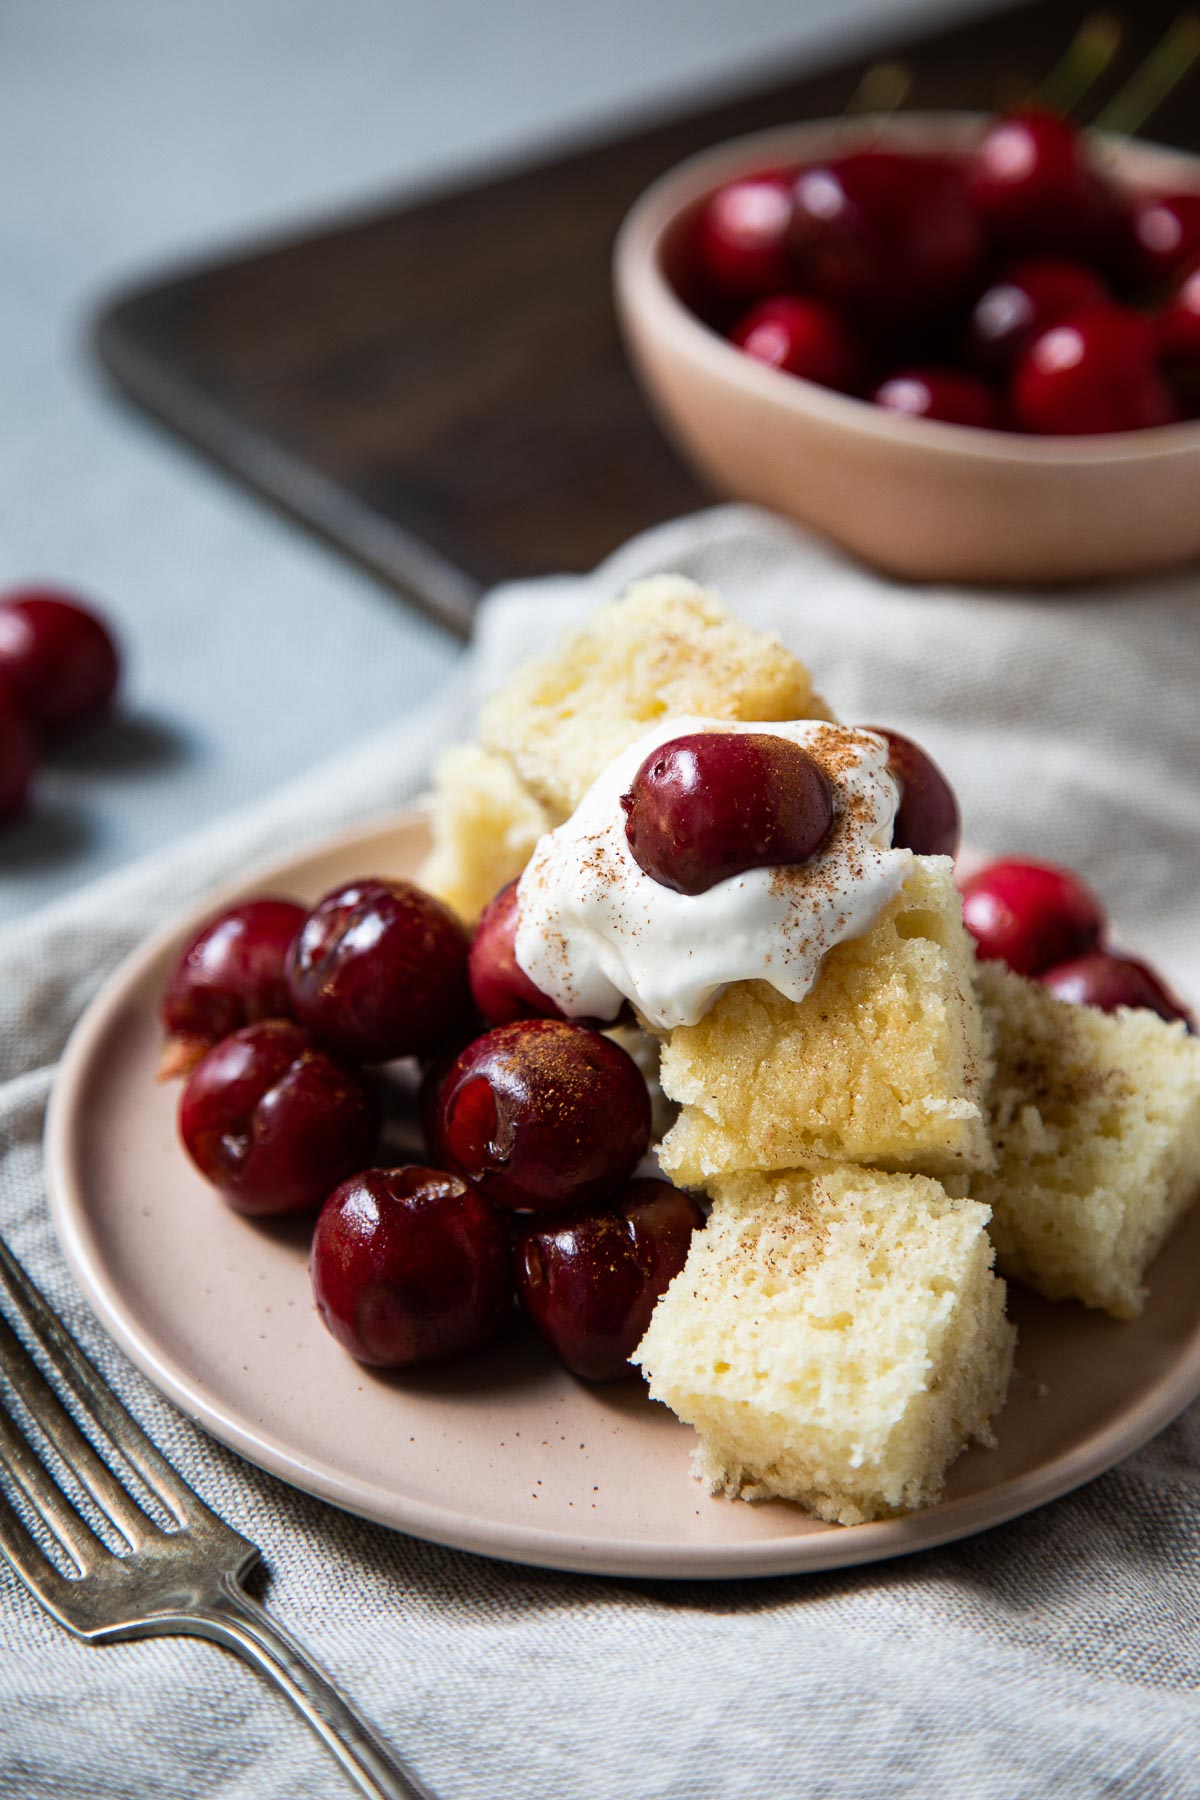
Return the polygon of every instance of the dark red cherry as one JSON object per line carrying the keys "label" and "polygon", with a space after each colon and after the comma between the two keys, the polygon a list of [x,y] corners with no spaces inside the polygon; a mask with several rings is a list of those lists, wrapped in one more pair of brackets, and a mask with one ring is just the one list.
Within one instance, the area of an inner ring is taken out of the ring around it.
{"label": "dark red cherry", "polygon": [[299,1027],[287,1021],[273,1020],[244,1027],[207,1051],[182,1090],[178,1124],[184,1145],[198,1169],[236,1210],[259,1217],[315,1209],[338,1182],[372,1158],[379,1118],[374,1098],[358,1073],[335,1061]]}
{"label": "dark red cherry", "polygon": [[482,913],[469,950],[469,975],[471,990],[478,1011],[490,1026],[533,1017],[563,1017],[553,1002],[538,989],[516,960],[515,943],[518,880],[514,879],[499,891]]}
{"label": "dark red cherry", "polygon": [[438,1145],[457,1170],[494,1204],[515,1211],[545,1211],[600,1201],[631,1174],[649,1147],[651,1103],[645,1081],[631,1058],[612,1041],[585,1027],[561,1021],[529,1020],[498,1027],[468,1045],[457,1058],[441,1086],[435,1130]]}
{"label": "dark red cherry", "polygon": [[8,593],[0,602],[0,675],[7,683],[13,696],[37,728],[51,736],[90,722],[106,710],[119,683],[119,659],[112,633],[96,613],[73,597],[50,589],[24,589]]}
{"label": "dark red cherry", "polygon": [[1105,284],[1096,272],[1080,263],[1049,257],[1015,262],[998,274],[976,302],[967,327],[967,351],[974,365],[989,374],[999,374],[1008,369],[1021,349],[1040,331],[1068,315],[1107,299]]}
{"label": "dark red cherry", "polygon": [[992,121],[968,170],[970,200],[992,243],[1010,254],[1066,257],[1104,266],[1116,255],[1123,235],[1123,216],[1114,191],[1090,164],[1086,139],[1069,120],[1033,108]]}
{"label": "dark red cherry", "polygon": [[945,311],[964,300],[982,264],[984,241],[958,168],[944,160],[875,150],[863,151],[801,170],[795,181],[792,241],[804,288],[843,312],[876,325],[906,326]]}
{"label": "dark red cherry", "polygon": [[1162,425],[1177,416],[1173,400],[1155,365],[1155,335],[1147,320],[1126,309],[1107,303],[1071,315],[1035,337],[1016,362],[1011,398],[1015,421],[1024,431],[1052,435],[1077,435],[1116,432]]}
{"label": "dark red cherry", "polygon": [[13,818],[24,810],[36,768],[37,748],[33,732],[23,711],[17,704],[4,685],[0,682],[0,822]]}
{"label": "dark red cherry", "polygon": [[314,1231],[310,1268],[314,1298],[322,1320],[333,1336],[359,1361],[373,1366],[405,1368],[440,1362],[495,1339],[512,1318],[514,1296],[507,1231],[497,1214],[468,1184],[452,1173],[412,1164],[401,1168],[367,1170],[342,1183],[325,1200]]}
{"label": "dark red cherry", "polygon": [[719,295],[732,300],[750,300],[787,286],[791,280],[789,238],[793,209],[791,179],[772,173],[729,182],[712,195],[701,211],[695,229],[693,256],[698,274]]}
{"label": "dark red cherry", "polygon": [[991,390],[977,377],[950,369],[914,368],[895,372],[882,382],[871,397],[875,404],[889,411],[910,417],[983,428],[996,428],[1000,422],[999,410]]}
{"label": "dark red cherry", "polygon": [[1097,945],[1106,924],[1103,909],[1092,891],[1071,871],[1038,862],[1009,860],[992,864],[967,881],[963,888],[963,922],[976,940],[978,956],[1001,961],[1022,975],[1033,976],[1057,963],[1086,954]]}
{"label": "dark red cherry", "polygon": [[872,725],[864,728],[878,733],[887,740],[889,768],[900,790],[900,804],[894,821],[893,844],[895,848],[908,848],[916,854],[957,856],[960,840],[960,814],[956,797],[940,768],[914,741],[891,729]]}
{"label": "dark red cherry", "polygon": [[306,917],[305,909],[291,901],[269,897],[243,903],[209,920],[180,954],[168,979],[159,1010],[163,1025],[170,1037],[168,1074],[186,1073],[211,1044],[244,1025],[291,1014],[285,971],[287,953]]}
{"label": "dark red cherry", "polygon": [[849,328],[832,308],[816,300],[799,297],[777,296],[759,303],[743,316],[730,334],[732,342],[752,358],[782,371],[839,391],[851,391],[861,383],[864,358]]}
{"label": "dark red cherry", "polygon": [[692,1233],[705,1223],[699,1204],[665,1182],[647,1179],[631,1182],[607,1210],[583,1212],[528,1225],[519,1232],[515,1256],[518,1296],[532,1323],[570,1371],[588,1380],[605,1383],[631,1373],[629,1359],[646,1332],[655,1304],[685,1264]]}
{"label": "dark red cherry", "polygon": [[450,909],[408,881],[371,878],[348,883],[326,895],[309,915],[289,953],[286,973],[294,1016],[340,1054],[363,1062],[380,1062],[408,1055],[427,1055],[463,1036],[473,1014],[467,968],[469,943],[466,931]]}
{"label": "dark red cherry", "polygon": [[664,886],[692,896],[706,891],[718,882],[753,868],[799,864],[817,853],[833,822],[833,793],[826,773],[798,745],[774,734],[715,732],[689,734],[665,743],[645,757],[621,803],[626,815],[626,835],[632,854],[643,871]]}
{"label": "dark red cherry", "polygon": [[1200,256],[1200,191],[1155,195],[1138,195],[1131,203],[1128,216],[1129,244],[1127,277],[1134,288],[1156,287],[1169,280]]}
{"label": "dark red cherry", "polygon": [[1168,1021],[1182,1020],[1193,1028],[1192,1016],[1146,964],[1136,959],[1102,951],[1096,951],[1044,970],[1037,979],[1064,1001],[1096,1007],[1108,1012],[1124,1007],[1149,1009]]}
{"label": "dark red cherry", "polygon": [[1183,280],[1155,322],[1156,340],[1159,358],[1163,367],[1178,377],[1194,380],[1200,377],[1200,262]]}

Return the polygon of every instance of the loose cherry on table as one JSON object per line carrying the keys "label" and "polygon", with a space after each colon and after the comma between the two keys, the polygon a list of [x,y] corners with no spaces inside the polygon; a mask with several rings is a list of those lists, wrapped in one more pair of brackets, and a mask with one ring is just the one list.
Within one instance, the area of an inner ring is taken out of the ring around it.
{"label": "loose cherry on table", "polygon": [[871,397],[875,404],[886,410],[912,418],[921,418],[980,428],[998,428],[1001,416],[995,397],[985,383],[973,375],[950,369],[917,367],[894,372],[877,387]]}
{"label": "loose cherry on table", "polygon": [[1114,191],[1089,162],[1086,139],[1069,119],[1033,108],[998,118],[990,124],[972,160],[968,177],[971,203],[991,242],[1014,254],[1048,254],[1075,258],[1104,267],[1118,253],[1124,219]]}
{"label": "loose cherry on table", "polygon": [[513,1316],[514,1297],[508,1236],[501,1219],[469,1184],[449,1172],[414,1164],[393,1169],[369,1169],[343,1182],[327,1198],[315,1225],[310,1266],[314,1300],[329,1332],[361,1363],[404,1369],[437,1362],[481,1346],[501,1333]]}
{"label": "loose cherry on table", "polygon": [[829,305],[808,298],[784,295],[763,300],[742,317],[731,333],[731,341],[747,355],[774,368],[835,390],[850,392],[861,384],[864,370],[864,355],[853,333]]}
{"label": "loose cherry on table", "polygon": [[745,302],[788,287],[792,274],[789,240],[794,204],[790,179],[783,175],[765,174],[730,182],[713,194],[700,213],[694,233],[693,256],[702,280],[721,297]]}
{"label": "loose cherry on table", "polygon": [[1092,1006],[1108,1012],[1124,1007],[1149,1009],[1168,1021],[1181,1020],[1193,1027],[1191,1015],[1146,964],[1137,959],[1100,950],[1044,969],[1037,979],[1062,999],[1073,1003]]}
{"label": "loose cherry on table", "polygon": [[605,1383],[630,1373],[629,1358],[644,1335],[656,1302],[684,1265],[692,1233],[704,1224],[704,1213],[695,1201],[661,1180],[637,1180],[613,1197],[609,1208],[529,1223],[518,1232],[515,1258],[518,1295],[534,1326],[570,1371],[588,1380]]}
{"label": "loose cherry on table", "polygon": [[913,740],[889,728],[871,725],[864,728],[875,732],[887,740],[889,769],[899,788],[900,802],[893,825],[893,847],[911,849],[915,854],[956,856],[960,845],[960,812],[954,792],[937,764]]}
{"label": "loose cherry on table", "polygon": [[340,1055],[372,1064],[410,1055],[426,1056],[463,1036],[473,1014],[468,975],[468,936],[451,910],[410,882],[372,878],[349,882],[326,895],[311,912],[290,949],[287,965],[288,988],[293,1016]]}
{"label": "loose cherry on table", "polygon": [[195,1165],[236,1211],[258,1216],[280,1215],[314,1209],[349,1173],[369,1162],[374,1150],[379,1121],[376,1101],[358,1073],[330,1057],[300,1026],[274,1019],[242,1028],[211,1048],[192,1072],[180,1098],[179,1125],[182,1140]]}
{"label": "loose cherry on table", "polygon": [[1072,872],[1040,862],[1008,860],[990,864],[963,885],[963,921],[976,941],[978,956],[1003,962],[1020,974],[1033,977],[1051,966],[1091,952],[1098,945],[1105,925],[1104,913],[1095,895]]}
{"label": "loose cherry on table", "polygon": [[633,1060],[613,1042],[586,1027],[561,1021],[529,1020],[498,1027],[469,1044],[455,1060],[440,1086],[435,1127],[437,1152],[494,1204],[513,1211],[547,1211],[599,1201],[630,1176],[649,1147],[651,1116],[647,1085]]}
{"label": "loose cherry on table", "polygon": [[472,996],[481,1016],[490,1025],[499,1025],[534,1017],[562,1018],[554,1003],[538,989],[517,961],[515,945],[518,905],[516,878],[499,891],[481,915],[470,948],[468,968]]}
{"label": "loose cherry on table", "polygon": [[1127,276],[1134,288],[1152,288],[1168,281],[1200,256],[1200,191],[1136,196],[1131,203],[1128,216],[1129,246]]}
{"label": "loose cherry on table", "polygon": [[981,266],[985,249],[981,231],[959,170],[943,159],[868,149],[800,170],[795,180],[792,243],[802,288],[854,318],[885,328],[902,327],[944,312],[965,298]]}
{"label": "loose cherry on table", "polygon": [[38,730],[50,737],[94,721],[107,709],[118,685],[120,670],[119,657],[112,634],[98,614],[73,597],[52,589],[15,590],[0,599],[0,673],[15,700]]}
{"label": "loose cherry on table", "polygon": [[1000,272],[975,302],[967,327],[967,350],[973,364],[986,373],[996,375],[1006,372],[1018,354],[1036,334],[1070,314],[1108,299],[1108,291],[1099,274],[1081,263],[1048,257],[1014,262]]}
{"label": "loose cherry on table", "polygon": [[11,819],[24,810],[36,768],[37,750],[34,734],[25,715],[4,685],[0,683],[0,821]]}
{"label": "loose cherry on table", "polygon": [[645,757],[621,803],[626,815],[626,837],[634,858],[645,873],[665,887],[693,896],[706,891],[720,881],[756,867],[800,864],[816,853],[834,822],[832,791],[827,775],[800,746],[774,734],[718,732],[687,734],[662,745]]}
{"label": "loose cherry on table", "polygon": [[291,1013],[286,976],[286,957],[307,915],[303,907],[286,899],[265,896],[233,907],[206,923],[179,955],[162,996],[160,1015],[169,1039],[160,1074],[180,1074],[190,1069],[209,1046],[240,1027],[268,1018],[285,1018]]}
{"label": "loose cherry on table", "polygon": [[1052,435],[1079,435],[1122,431],[1162,425],[1177,416],[1172,396],[1157,369],[1154,329],[1142,316],[1112,304],[1102,304],[1071,314],[1035,337],[1017,360],[1012,389],[1012,408],[1017,423],[1029,432]]}

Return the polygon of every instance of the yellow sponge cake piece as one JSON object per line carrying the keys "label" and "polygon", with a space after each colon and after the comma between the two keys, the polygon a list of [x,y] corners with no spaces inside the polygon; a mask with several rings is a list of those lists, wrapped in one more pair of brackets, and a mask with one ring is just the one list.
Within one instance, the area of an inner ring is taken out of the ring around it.
{"label": "yellow sponge cake piece", "polygon": [[730,615],[718,597],[678,574],[635,582],[622,598],[601,607],[558,648],[522,667],[482,711],[478,744],[460,747],[444,756],[435,773],[430,809],[433,850],[417,879],[468,919],[476,916],[498,888],[520,873],[539,835],[565,821],[603,768],[659,719],[685,715],[747,721],[827,717],[805,666],[774,637],[745,626]]}
{"label": "yellow sponge cake piece", "polygon": [[507,756],[527,786],[556,816],[567,817],[606,766],[658,720],[684,715],[733,720],[787,720],[826,715],[805,666],[774,637],[751,629],[732,617],[717,597],[683,577],[672,574],[636,582],[622,598],[598,609],[560,648],[526,665],[483,710],[479,739],[489,749]]}
{"label": "yellow sponge cake piece", "polygon": [[945,1175],[989,1167],[993,1156],[984,1117],[991,1056],[972,980],[974,960],[948,858],[916,857],[907,884],[870,931],[831,950],[810,993],[797,1004],[761,981],[733,984],[697,1024],[672,1030],[664,1045],[660,1077],[664,1092],[683,1109],[658,1151],[663,1168],[682,1185],[704,1187],[727,1175],[845,1161]]}
{"label": "yellow sponge cake piece", "polygon": [[507,760],[469,742],[447,749],[436,764],[430,809],[433,846],[420,871],[421,884],[468,920],[475,919],[495,893],[522,870],[539,838],[556,823],[520,780]]}
{"label": "yellow sponge cake piece", "polygon": [[687,1262],[658,1305],[634,1359],[645,1371],[653,1397],[665,1403],[700,1434],[695,1468],[712,1490],[749,1498],[786,1497],[829,1521],[850,1524],[937,1502],[948,1466],[971,1439],[992,1443],[990,1421],[1003,1404],[1011,1373],[1015,1333],[1004,1317],[1005,1287],[994,1275],[986,1208],[968,1199],[951,1199],[932,1178],[839,1168],[721,1182],[709,1223],[694,1235]]}
{"label": "yellow sponge cake piece", "polygon": [[1124,1319],[1138,1315],[1145,1300],[1145,1269],[1200,1191],[1200,1041],[1149,1011],[1124,1009],[1112,1014],[1068,1003],[996,963],[981,963],[976,977],[995,1038],[997,1065],[991,1096],[991,1127],[998,1155],[997,1169],[972,1181],[971,1192],[993,1209],[992,1232],[1001,1269],[1052,1299],[1073,1298]]}

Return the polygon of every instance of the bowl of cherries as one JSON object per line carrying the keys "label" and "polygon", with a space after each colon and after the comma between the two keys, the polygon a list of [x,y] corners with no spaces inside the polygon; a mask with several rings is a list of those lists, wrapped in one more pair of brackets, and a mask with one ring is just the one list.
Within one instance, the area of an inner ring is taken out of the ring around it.
{"label": "bowl of cherries", "polygon": [[617,239],[614,268],[618,310],[631,361],[666,432],[709,484],[725,494],[771,506],[815,527],[890,574],[921,580],[1056,582],[1126,574],[1181,563],[1200,552],[1200,160],[1144,143],[1089,135],[1058,114],[1030,109],[1005,116],[920,114],[814,122],[743,138],[696,157],[663,176],[632,208]]}
{"label": "bowl of cherries", "polygon": [[[584,1380],[606,1382],[631,1374],[629,1359],[704,1216],[696,1200],[640,1169],[651,1143],[651,1098],[642,1070],[614,1037],[559,1016],[514,960],[514,883],[493,902],[472,939],[451,911],[409,881],[374,876],[341,884],[310,909],[271,894],[240,902],[206,921],[175,958],[159,1005],[165,1040],[160,1075],[181,1078],[178,1133],[195,1168],[232,1209],[264,1225],[299,1217],[313,1221],[310,1269],[314,1303],[331,1336],[357,1360],[380,1368],[415,1369],[485,1349],[527,1321],[570,1371]],[[417,1069],[422,1073],[415,1105],[402,1082]]]}

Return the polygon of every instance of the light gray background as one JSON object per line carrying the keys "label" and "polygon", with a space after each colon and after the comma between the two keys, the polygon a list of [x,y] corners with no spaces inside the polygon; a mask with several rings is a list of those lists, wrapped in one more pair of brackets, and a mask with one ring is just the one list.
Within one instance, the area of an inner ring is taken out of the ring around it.
{"label": "light gray background", "polygon": [[13,917],[283,781],[347,741],[410,710],[446,677],[459,651],[454,641],[120,407],[90,367],[82,341],[83,322],[104,292],[153,268],[401,189],[470,175],[490,162],[595,131],[618,116],[683,105],[688,93],[741,82],[805,51],[816,59],[952,9],[917,0],[621,0],[585,6],[550,0],[440,0],[439,5],[363,0],[2,0],[0,17],[0,586],[45,576],[90,590],[111,613],[130,655],[124,718],[46,771],[31,819],[0,834],[0,920]]}

